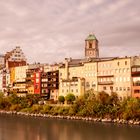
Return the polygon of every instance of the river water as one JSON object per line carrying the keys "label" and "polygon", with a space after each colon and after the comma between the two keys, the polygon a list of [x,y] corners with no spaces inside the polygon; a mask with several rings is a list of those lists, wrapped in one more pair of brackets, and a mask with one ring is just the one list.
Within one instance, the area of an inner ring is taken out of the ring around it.
{"label": "river water", "polygon": [[140,126],[120,125],[116,124],[104,123],[97,123],[81,121],[61,120],[56,119],[36,118],[27,117],[19,116],[1,115],[0,113],[0,140],[140,140]]}

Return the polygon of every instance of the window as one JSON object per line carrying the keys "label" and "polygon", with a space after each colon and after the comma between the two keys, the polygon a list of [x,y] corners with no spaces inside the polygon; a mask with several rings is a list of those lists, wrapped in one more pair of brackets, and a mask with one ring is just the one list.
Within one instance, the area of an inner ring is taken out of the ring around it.
{"label": "window", "polygon": [[86,82],[86,87],[90,87],[89,82]]}
{"label": "window", "polygon": [[125,61],[125,65],[127,65],[127,61]]}
{"label": "window", "polygon": [[111,85],[110,88],[111,92],[113,89],[113,87]]}
{"label": "window", "polygon": [[76,89],[77,94],[78,93],[78,89]]}
{"label": "window", "polygon": [[51,95],[51,99],[55,98],[54,97],[54,95]]}
{"label": "window", "polygon": [[127,91],[130,91],[130,87],[127,87]]}
{"label": "window", "polygon": [[39,83],[39,79],[36,79],[36,83]]}
{"label": "window", "polygon": [[119,69],[119,73],[121,73],[121,69]]}
{"label": "window", "polygon": [[116,91],[118,91],[118,87],[116,87]]}
{"label": "window", "polygon": [[36,77],[39,77],[39,73],[36,73]]}
{"label": "window", "polygon": [[71,92],[73,92],[73,89],[71,89]]}
{"label": "window", "polygon": [[127,72],[129,72],[129,68],[127,68]]}
{"label": "window", "polygon": [[122,82],[122,77],[120,77],[120,82]]}
{"label": "window", "polygon": [[122,87],[120,87],[120,91],[122,91]]}
{"label": "window", "polygon": [[132,68],[132,72],[136,72],[137,71],[136,68]]}
{"label": "window", "polygon": [[140,93],[140,90],[134,90],[134,93]]}
{"label": "window", "polygon": [[38,85],[35,85],[35,89],[38,89]]}
{"label": "window", "polygon": [[42,89],[42,93],[46,93],[46,89]]}
{"label": "window", "polygon": [[106,90],[106,87],[104,85],[103,90]]}
{"label": "window", "polygon": [[89,42],[89,48],[92,48],[92,44],[93,43]]}
{"label": "window", "polygon": [[130,77],[127,77],[127,81],[130,81]]}
{"label": "window", "polygon": [[118,67],[120,64],[118,61],[117,63]]}
{"label": "window", "polygon": [[44,87],[47,87],[47,84],[45,82]]}
{"label": "window", "polygon": [[123,70],[124,74],[126,71],[125,67]]}
{"label": "window", "polygon": [[122,78],[124,79],[124,82],[126,82],[126,77]]}
{"label": "window", "polygon": [[92,87],[95,87],[96,86],[95,82],[92,82]]}

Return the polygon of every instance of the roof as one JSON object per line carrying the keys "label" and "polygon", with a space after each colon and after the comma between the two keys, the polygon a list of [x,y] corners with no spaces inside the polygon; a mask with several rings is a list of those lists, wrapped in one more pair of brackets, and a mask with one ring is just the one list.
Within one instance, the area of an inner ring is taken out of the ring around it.
{"label": "roof", "polygon": [[85,39],[88,40],[97,40],[95,35],[93,34],[89,34],[87,38]]}

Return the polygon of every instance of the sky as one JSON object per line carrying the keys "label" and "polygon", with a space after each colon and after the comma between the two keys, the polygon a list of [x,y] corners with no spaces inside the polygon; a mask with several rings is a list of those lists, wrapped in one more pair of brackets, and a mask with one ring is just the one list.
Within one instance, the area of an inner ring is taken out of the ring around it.
{"label": "sky", "polygon": [[73,0],[0,0],[0,54],[4,54],[8,51],[10,51],[16,47],[16,46],[20,46],[26,56],[29,63],[39,62],[44,63],[52,63],[59,62],[63,61],[65,57],[80,58],[84,58],[85,39],[90,33],[94,33],[99,42],[100,57],[115,56],[127,56],[140,55],[140,0]]}

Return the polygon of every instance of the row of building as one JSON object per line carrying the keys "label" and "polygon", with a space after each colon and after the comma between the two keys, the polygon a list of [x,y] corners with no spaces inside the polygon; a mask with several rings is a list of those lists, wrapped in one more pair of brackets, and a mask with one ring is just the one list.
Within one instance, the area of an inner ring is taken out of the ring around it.
{"label": "row of building", "polygon": [[98,41],[94,35],[90,34],[85,40],[85,58],[79,59],[65,58],[64,62],[57,64],[50,65],[46,64],[28,64],[24,55],[20,47],[17,47],[12,51],[0,56],[0,90],[7,93],[16,93],[20,96],[24,96],[28,94],[38,94],[47,99],[52,99],[57,100],[60,95],[66,96],[68,93],[72,93],[77,97],[84,94],[88,90],[92,89],[98,92],[104,91],[111,95],[112,92],[116,92],[120,98],[129,97],[140,97],[140,56],[126,57],[128,56],[122,57],[104,57],[106,58],[99,57],[99,52]]}

